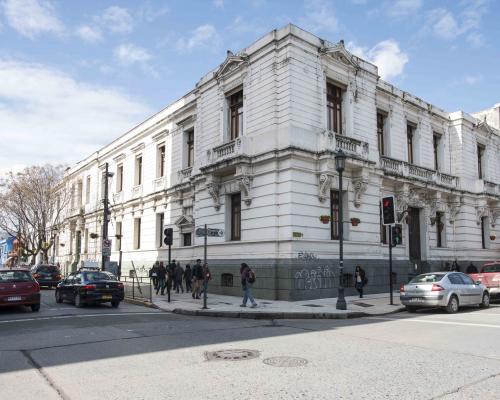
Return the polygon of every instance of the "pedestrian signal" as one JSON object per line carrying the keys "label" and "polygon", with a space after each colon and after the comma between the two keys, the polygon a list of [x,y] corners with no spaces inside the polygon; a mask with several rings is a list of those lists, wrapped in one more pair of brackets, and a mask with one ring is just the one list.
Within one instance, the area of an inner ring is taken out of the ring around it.
{"label": "pedestrian signal", "polygon": [[392,231],[392,243],[393,247],[397,246],[402,244],[402,226],[398,224],[391,227]]}
{"label": "pedestrian signal", "polygon": [[165,245],[172,245],[173,243],[173,228],[165,228],[163,232],[164,234],[164,239],[163,241]]}
{"label": "pedestrian signal", "polygon": [[390,225],[395,224],[396,220],[395,211],[395,203],[394,196],[388,196],[382,198],[382,207],[383,225]]}

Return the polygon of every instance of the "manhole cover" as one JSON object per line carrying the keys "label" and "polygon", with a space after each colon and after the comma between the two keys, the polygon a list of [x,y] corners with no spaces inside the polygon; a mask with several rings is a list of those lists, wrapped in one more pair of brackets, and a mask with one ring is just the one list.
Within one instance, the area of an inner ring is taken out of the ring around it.
{"label": "manhole cover", "polygon": [[355,305],[367,308],[368,307],[372,307],[373,305],[374,304],[370,304],[361,302],[356,302],[352,303],[355,304]]}
{"label": "manhole cover", "polygon": [[306,365],[308,362],[306,359],[297,357],[283,356],[276,356],[278,357],[273,357],[264,359],[263,362],[268,365],[278,367],[297,367]]}
{"label": "manhole cover", "polygon": [[248,360],[250,359],[259,358],[260,352],[255,350],[237,349],[229,349],[227,350],[222,350],[210,352],[205,352],[204,354],[207,361],[219,360],[232,361]]}
{"label": "manhole cover", "polygon": [[323,305],[311,304],[305,304],[302,306],[311,307],[323,307]]}

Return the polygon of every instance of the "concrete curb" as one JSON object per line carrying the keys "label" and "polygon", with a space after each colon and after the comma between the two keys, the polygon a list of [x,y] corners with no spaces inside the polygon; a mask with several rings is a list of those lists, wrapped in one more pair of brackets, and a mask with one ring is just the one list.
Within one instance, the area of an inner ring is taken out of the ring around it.
{"label": "concrete curb", "polygon": [[161,308],[155,304],[148,301],[140,300],[136,299],[124,298],[123,302],[124,301],[130,304],[132,304],[146,307],[150,308],[159,309],[161,310]]}
{"label": "concrete curb", "polygon": [[191,310],[179,308],[174,309],[168,312],[182,315],[212,317],[233,318],[262,319],[349,319],[365,317],[386,315],[395,313],[405,310],[404,306],[401,306],[389,312],[373,314],[357,311],[348,311],[345,313],[330,313],[326,312],[320,313],[292,312],[247,312],[207,310]]}

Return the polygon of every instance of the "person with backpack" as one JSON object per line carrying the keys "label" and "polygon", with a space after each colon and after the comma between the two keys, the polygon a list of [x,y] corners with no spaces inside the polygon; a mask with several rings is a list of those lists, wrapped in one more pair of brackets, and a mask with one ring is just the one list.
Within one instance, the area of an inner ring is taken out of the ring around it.
{"label": "person with backpack", "polygon": [[192,298],[200,299],[200,293],[203,282],[203,269],[201,263],[201,259],[197,259],[195,264],[193,268],[193,283]]}
{"label": "person with backpack", "polygon": [[360,296],[358,297],[363,298],[363,290],[364,286],[368,283],[368,279],[366,277],[365,271],[358,265],[355,270],[355,287],[358,292]]}
{"label": "person with backpack", "polygon": [[247,299],[252,303],[251,307],[254,308],[258,306],[251,292],[251,288],[256,279],[255,273],[246,263],[242,263],[240,268],[241,282],[244,295],[243,294],[243,299],[242,303],[239,307],[246,307]]}
{"label": "person with backpack", "polygon": [[185,269],[183,278],[184,278],[185,283],[186,287],[186,291],[187,293],[191,291],[192,291],[192,282],[193,276],[190,264],[187,264]]}

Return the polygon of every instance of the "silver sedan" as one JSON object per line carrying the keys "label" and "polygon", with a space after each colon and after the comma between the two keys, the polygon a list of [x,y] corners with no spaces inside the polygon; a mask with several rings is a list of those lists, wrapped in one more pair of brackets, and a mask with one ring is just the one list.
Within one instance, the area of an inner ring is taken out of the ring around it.
{"label": "silver sedan", "polygon": [[434,272],[419,275],[414,278],[407,284],[401,285],[400,292],[400,299],[402,304],[406,306],[407,311],[414,312],[420,307],[443,307],[449,313],[456,313],[461,306],[478,305],[483,308],[489,307],[490,301],[490,296],[487,288],[479,282],[474,282],[468,275],[458,272]]}

